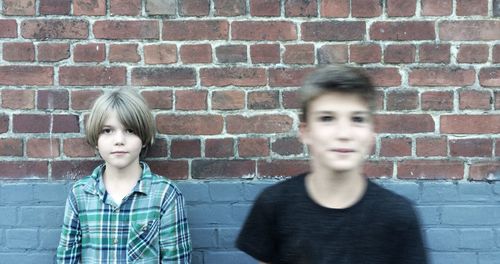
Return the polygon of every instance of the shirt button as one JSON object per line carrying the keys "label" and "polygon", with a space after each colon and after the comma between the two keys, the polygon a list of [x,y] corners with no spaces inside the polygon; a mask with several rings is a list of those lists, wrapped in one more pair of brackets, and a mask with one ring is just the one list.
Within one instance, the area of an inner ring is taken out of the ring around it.
{"label": "shirt button", "polygon": [[147,223],[146,225],[142,226],[141,230],[145,232],[145,230],[146,232],[148,228]]}
{"label": "shirt button", "polygon": [[118,239],[115,238],[113,241],[114,244],[117,244],[118,243]]}

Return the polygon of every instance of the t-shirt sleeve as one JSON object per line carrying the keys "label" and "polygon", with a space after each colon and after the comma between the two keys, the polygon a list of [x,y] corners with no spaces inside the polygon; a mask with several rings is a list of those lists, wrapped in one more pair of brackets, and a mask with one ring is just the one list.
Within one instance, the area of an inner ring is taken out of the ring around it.
{"label": "t-shirt sleeve", "polygon": [[264,262],[271,262],[275,250],[275,244],[274,225],[275,221],[274,216],[274,202],[272,198],[270,197],[269,192],[264,191],[257,199],[252,208],[240,232],[236,242],[236,247],[258,260]]}
{"label": "t-shirt sleeve", "polygon": [[407,208],[408,208],[405,219],[406,221],[406,225],[403,225],[401,229],[399,230],[400,238],[398,243],[399,247],[397,251],[397,260],[393,263],[412,264],[428,264],[428,258],[424,244],[419,218],[412,204],[409,203]]}

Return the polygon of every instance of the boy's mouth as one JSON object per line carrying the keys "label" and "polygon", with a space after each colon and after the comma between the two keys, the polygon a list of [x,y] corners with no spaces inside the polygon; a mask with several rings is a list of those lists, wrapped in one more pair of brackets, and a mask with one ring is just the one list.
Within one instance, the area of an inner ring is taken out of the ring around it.
{"label": "boy's mouth", "polygon": [[351,153],[355,151],[353,149],[345,148],[336,148],[331,150],[334,152],[343,153]]}

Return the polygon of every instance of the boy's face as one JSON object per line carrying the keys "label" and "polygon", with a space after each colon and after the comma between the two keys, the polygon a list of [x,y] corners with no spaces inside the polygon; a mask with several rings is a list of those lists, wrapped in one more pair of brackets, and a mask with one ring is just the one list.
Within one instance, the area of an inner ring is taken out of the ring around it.
{"label": "boy's face", "polygon": [[116,169],[125,169],[139,165],[139,157],[142,147],[142,141],[134,132],[127,128],[125,128],[119,120],[117,112],[112,110],[104,122],[103,127],[98,139],[98,150],[101,156],[104,160],[108,168],[112,167]]}
{"label": "boy's face", "polygon": [[311,169],[314,171],[333,171],[338,172],[361,171],[363,163],[365,158],[370,152],[374,143],[374,133],[369,106],[358,95],[335,92],[330,92],[322,95],[310,102],[306,122],[301,124],[300,131],[300,135],[303,142],[308,145],[311,156]]}

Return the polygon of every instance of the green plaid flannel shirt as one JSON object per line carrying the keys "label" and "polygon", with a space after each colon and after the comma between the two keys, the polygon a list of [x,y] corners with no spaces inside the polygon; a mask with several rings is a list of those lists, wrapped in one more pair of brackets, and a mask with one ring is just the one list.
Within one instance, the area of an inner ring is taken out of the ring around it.
{"label": "green plaid flannel shirt", "polygon": [[184,204],[184,199],[181,193],[175,185],[167,179],[154,174],[150,170],[147,164],[141,163],[143,172],[140,180],[131,193],[125,197],[119,207],[107,193],[102,180],[103,165],[97,167],[92,174],[76,182],[72,188],[67,200],[60,241],[57,250],[57,263],[114,263],[118,264],[133,263],[145,264],[154,263],[190,263],[191,257],[191,244]]}

